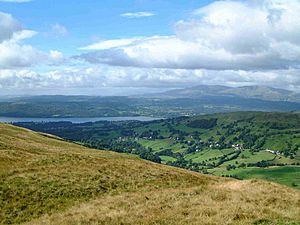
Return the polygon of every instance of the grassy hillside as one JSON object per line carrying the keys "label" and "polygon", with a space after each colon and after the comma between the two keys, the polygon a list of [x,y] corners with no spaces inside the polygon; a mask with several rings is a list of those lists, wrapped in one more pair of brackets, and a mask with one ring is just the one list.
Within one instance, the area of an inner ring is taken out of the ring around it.
{"label": "grassy hillside", "polygon": [[[266,172],[272,174],[277,167],[286,169],[279,170],[286,179],[280,179],[280,176],[274,176],[272,180],[292,187],[300,188],[300,113],[274,113],[252,112],[236,112],[234,113],[218,114],[190,117],[184,117],[158,121],[148,122],[101,122],[81,124],[63,123],[25,123],[17,124],[39,131],[47,132],[99,149],[111,149],[115,151],[136,154],[142,158],[200,172],[223,176],[233,176],[240,179],[256,177],[255,173]],[[294,176],[290,176],[289,168],[293,168]],[[270,179],[267,175],[262,174],[261,178]]]}
{"label": "grassy hillside", "polygon": [[224,178],[213,177],[141,160],[133,156],[105,151],[94,150],[85,148],[78,145],[62,141],[57,137],[33,132],[12,126],[0,124],[0,224],[11,224],[27,222],[29,224],[254,224],[297,224],[300,220],[300,192],[280,185],[258,180],[240,181]]}

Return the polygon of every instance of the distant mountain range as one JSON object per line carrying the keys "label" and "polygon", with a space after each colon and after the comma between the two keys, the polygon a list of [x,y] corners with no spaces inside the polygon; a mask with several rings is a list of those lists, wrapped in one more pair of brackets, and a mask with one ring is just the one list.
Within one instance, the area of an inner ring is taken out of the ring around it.
{"label": "distant mountain range", "polygon": [[177,89],[158,94],[153,94],[148,96],[154,97],[153,96],[159,97],[184,98],[197,98],[205,96],[226,96],[248,98],[252,98],[271,101],[283,101],[300,102],[300,94],[288,90],[275,88],[264,86],[251,86],[235,87],[231,87],[216,85],[198,85],[200,86],[189,87],[191,88]]}
{"label": "distant mountain range", "polygon": [[139,96],[69,96],[58,95],[15,97],[4,97],[0,98],[0,116],[9,117],[56,117],[60,118],[69,117],[105,117],[128,116],[142,116],[161,117],[166,118],[190,115],[207,114],[222,112],[247,111],[281,112],[296,111],[300,111],[300,94],[287,90],[261,86],[230,87],[213,85],[213,86],[202,85],[188,88],[172,90],[162,93],[150,94]]}

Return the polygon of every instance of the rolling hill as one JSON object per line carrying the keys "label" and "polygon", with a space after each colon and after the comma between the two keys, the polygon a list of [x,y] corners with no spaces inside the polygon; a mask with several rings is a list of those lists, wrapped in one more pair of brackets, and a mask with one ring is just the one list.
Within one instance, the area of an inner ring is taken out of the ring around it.
{"label": "rolling hill", "polygon": [[300,102],[299,94],[288,90],[263,86],[250,86],[232,87],[216,85],[200,85],[196,86],[182,89],[177,89],[165,92],[157,95],[157,96],[164,97],[187,98],[200,98],[206,96],[227,96],[245,98],[250,98],[263,100],[270,101],[283,101]]}
{"label": "rolling hill", "polygon": [[188,115],[208,114],[222,112],[245,111],[266,111],[270,112],[279,111],[283,112],[300,110],[300,101],[299,94],[286,90],[260,86],[248,86],[235,88],[223,86],[211,86],[203,85],[182,89],[173,90],[163,93],[153,94],[137,96],[62,96],[62,95],[15,97],[0,98],[0,116],[9,117],[38,117],[43,118],[88,117],[102,117],[141,116],[162,117],[167,118]]}
{"label": "rolling hill", "polygon": [[8,125],[0,124],[0,224],[17,224],[21,223],[34,224],[156,224],[280,224],[298,224],[300,220],[300,191],[266,181],[256,180],[239,181],[234,179],[213,177],[181,169],[158,164],[136,158],[135,156],[91,149],[67,142],[55,136],[42,133],[36,133],[29,130]]}

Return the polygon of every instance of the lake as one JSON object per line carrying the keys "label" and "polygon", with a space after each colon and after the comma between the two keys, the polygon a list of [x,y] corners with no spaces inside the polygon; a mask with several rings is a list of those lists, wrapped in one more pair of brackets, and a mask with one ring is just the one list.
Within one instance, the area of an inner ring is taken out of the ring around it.
{"label": "lake", "polygon": [[27,122],[58,122],[65,121],[75,123],[84,123],[88,122],[105,121],[133,121],[131,120],[140,121],[151,121],[163,119],[163,118],[148,117],[142,116],[135,116],[133,117],[104,117],[84,118],[80,118],[76,117],[72,118],[28,118],[8,117],[0,117],[0,122],[3,123],[8,123]]}

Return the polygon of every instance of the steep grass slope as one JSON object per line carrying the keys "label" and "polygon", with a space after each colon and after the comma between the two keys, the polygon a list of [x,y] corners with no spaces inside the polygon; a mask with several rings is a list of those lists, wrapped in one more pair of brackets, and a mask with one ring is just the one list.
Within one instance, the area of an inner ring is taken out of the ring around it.
{"label": "steep grass slope", "polygon": [[258,180],[242,181],[207,176],[179,169],[144,161],[131,156],[104,151],[93,150],[63,141],[58,138],[7,125],[0,124],[0,224],[13,224],[26,222],[30,224],[254,224],[296,224],[300,219],[300,192],[275,184]]}

